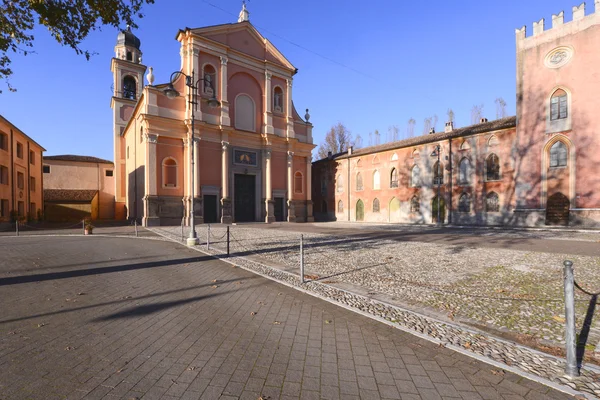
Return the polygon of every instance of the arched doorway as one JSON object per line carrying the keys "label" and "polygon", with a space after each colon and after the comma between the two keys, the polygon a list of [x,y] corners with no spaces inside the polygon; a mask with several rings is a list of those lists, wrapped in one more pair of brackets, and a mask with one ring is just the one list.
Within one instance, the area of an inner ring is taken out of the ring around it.
{"label": "arched doorway", "polygon": [[434,223],[438,223],[438,203],[439,205],[439,216],[440,220],[439,223],[443,223],[445,220],[445,211],[446,213],[445,205],[445,201],[443,197],[440,199],[437,195],[432,201],[432,208],[431,206],[432,214],[432,222]]}
{"label": "arched doorway", "polygon": [[389,207],[389,222],[396,223],[400,222],[400,203],[399,199],[394,197],[390,202]]}
{"label": "arched doorway", "polygon": [[568,225],[569,219],[570,200],[564,195],[562,193],[558,192],[549,197],[547,201],[546,210],[546,225]]}
{"label": "arched doorway", "polygon": [[362,200],[358,200],[356,206],[356,221],[363,221],[364,219],[364,202],[363,204]]}

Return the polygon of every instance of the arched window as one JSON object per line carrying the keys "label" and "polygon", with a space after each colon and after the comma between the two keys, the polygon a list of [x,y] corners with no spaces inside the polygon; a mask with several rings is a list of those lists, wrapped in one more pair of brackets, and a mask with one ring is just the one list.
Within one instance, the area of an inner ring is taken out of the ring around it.
{"label": "arched window", "polygon": [[344,187],[343,178],[341,174],[339,174],[338,176],[337,174],[336,185],[336,189],[338,193],[343,191],[343,185]]}
{"label": "arched window", "polygon": [[498,194],[494,192],[490,192],[486,197],[486,211],[489,212],[499,212],[500,210],[499,198]]}
{"label": "arched window", "polygon": [[563,119],[567,118],[568,114],[568,110],[567,93],[562,89],[557,89],[552,95],[550,101],[550,119],[553,120]]}
{"label": "arched window", "polygon": [[419,213],[420,211],[420,204],[418,196],[413,196],[410,201],[410,212],[413,213]]}
{"label": "arched window", "polygon": [[359,159],[356,161],[356,165],[357,169],[359,167],[361,167],[361,159]]}
{"label": "arched window", "polygon": [[127,51],[126,54],[126,60],[129,61],[133,61],[132,51],[131,53],[131,51]]}
{"label": "arched window", "polygon": [[278,86],[274,86],[276,87],[273,90],[273,108],[275,112],[277,112],[281,113],[284,111],[284,107],[283,92],[282,88]]}
{"label": "arched window", "polygon": [[438,160],[434,165],[433,170],[434,178],[433,176],[433,181],[434,185],[439,185],[443,184],[444,175],[443,166]]}
{"label": "arched window", "polygon": [[499,140],[498,140],[497,136],[493,135],[492,134],[488,140],[488,147],[492,147],[495,146],[499,144]]}
{"label": "arched window", "polygon": [[373,157],[372,164],[376,164],[380,163],[380,159],[378,155],[376,155]]}
{"label": "arched window", "polygon": [[465,157],[463,158],[462,158],[459,164],[459,179],[458,183],[464,185],[468,185],[471,181],[471,164],[470,160],[466,157]]}
{"label": "arched window", "polygon": [[487,157],[486,162],[486,181],[493,181],[500,180],[500,164],[498,156],[493,153]]}
{"label": "arched window", "polygon": [[125,98],[135,100],[136,98],[136,88],[137,84],[135,79],[131,76],[125,76],[123,80],[123,98]]}
{"label": "arched window", "polygon": [[379,199],[375,198],[373,201],[373,212],[377,212],[376,213],[380,212],[380,203]]}
{"label": "arched window", "polygon": [[399,184],[398,183],[398,173],[396,168],[392,168],[390,175],[390,188],[398,188]]}
{"label": "arched window", "polygon": [[303,176],[301,172],[297,171],[294,176],[294,193],[298,193],[299,194],[303,193]]}
{"label": "arched window", "polygon": [[419,158],[420,154],[419,150],[418,149],[414,149],[412,153],[412,158]]}
{"label": "arched window", "polygon": [[212,65],[208,64],[204,66],[203,75],[204,80],[203,83],[203,93],[212,96],[216,96],[216,83],[217,85],[216,76],[216,70]]}
{"label": "arched window", "polygon": [[362,175],[359,171],[356,176],[356,190],[358,191],[363,190],[363,182]]}
{"label": "arched window", "polygon": [[561,141],[557,141],[550,149],[550,167],[562,167],[567,165],[567,161],[568,151],[567,146]]}
{"label": "arched window", "polygon": [[464,140],[461,144],[459,150],[469,150],[471,148],[467,140]]}
{"label": "arched window", "polygon": [[255,105],[253,100],[249,95],[241,94],[236,97],[235,102],[235,128],[238,129],[248,131],[255,131]]}
{"label": "arched window", "polygon": [[398,156],[395,152],[391,157],[390,161],[391,160],[392,161],[396,161],[398,160]]}
{"label": "arched window", "polygon": [[337,211],[338,213],[342,213],[344,210],[343,201],[341,200],[339,200],[337,206]]}
{"label": "arched window", "polygon": [[459,199],[458,209],[459,210],[457,211],[466,213],[470,212],[471,208],[471,203],[469,195],[465,193],[462,193]]}
{"label": "arched window", "polygon": [[414,165],[411,171],[411,186],[414,187],[419,187],[421,186],[420,169],[418,165]]}
{"label": "arched window", "polygon": [[380,174],[378,170],[375,170],[373,174],[373,189],[375,190],[379,190],[380,188]]}
{"label": "arched window", "polygon": [[175,159],[169,157],[164,159],[162,164],[163,168],[163,173],[162,177],[163,183],[163,187],[173,187],[171,188],[177,187],[177,163]]}

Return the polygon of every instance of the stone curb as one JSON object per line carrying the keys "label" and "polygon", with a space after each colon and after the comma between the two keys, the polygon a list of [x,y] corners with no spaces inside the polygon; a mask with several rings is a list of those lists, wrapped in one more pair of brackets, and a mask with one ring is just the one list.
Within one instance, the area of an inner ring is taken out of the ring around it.
{"label": "stone curb", "polygon": [[[594,382],[593,374],[598,374],[600,370],[592,366],[581,369],[582,377],[572,380],[563,375],[565,361],[560,358],[481,332],[443,321],[408,310],[336,287],[313,281],[301,283],[298,275],[271,267],[260,262],[243,256],[229,257],[211,253],[196,247],[192,249],[261,276],[368,317],[416,336],[460,353],[571,395],[578,395],[590,399],[600,399],[600,384]],[[157,234],[182,245],[180,241],[154,229],[149,229]],[[240,260],[251,265],[247,265],[235,260]]]}

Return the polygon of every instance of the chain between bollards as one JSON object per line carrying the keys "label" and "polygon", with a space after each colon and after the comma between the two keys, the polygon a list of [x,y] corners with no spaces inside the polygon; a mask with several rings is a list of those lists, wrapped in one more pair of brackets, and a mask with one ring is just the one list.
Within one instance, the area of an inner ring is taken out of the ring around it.
{"label": "chain between bollards", "polygon": [[301,282],[304,283],[305,283],[304,264],[304,258],[303,239],[303,234],[301,234],[300,241],[300,270]]}
{"label": "chain between bollards", "polygon": [[227,237],[227,256],[231,255],[230,254],[230,228],[228,225],[227,227],[226,233]]}
{"label": "chain between bollards", "polygon": [[577,365],[576,344],[575,312],[574,301],[574,280],[573,265],[572,261],[566,260],[563,262],[564,268],[564,285],[565,307],[565,313],[566,325],[565,329],[566,363],[565,371],[566,375],[572,378],[579,376],[579,370]]}

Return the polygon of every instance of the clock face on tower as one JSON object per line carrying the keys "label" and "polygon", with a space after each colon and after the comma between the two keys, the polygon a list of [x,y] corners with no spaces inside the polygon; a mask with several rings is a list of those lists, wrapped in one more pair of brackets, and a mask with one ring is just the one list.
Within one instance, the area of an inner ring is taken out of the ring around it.
{"label": "clock face on tower", "polygon": [[255,152],[246,151],[240,150],[234,150],[234,163],[244,165],[256,166],[257,164],[257,156]]}

